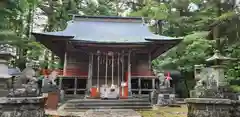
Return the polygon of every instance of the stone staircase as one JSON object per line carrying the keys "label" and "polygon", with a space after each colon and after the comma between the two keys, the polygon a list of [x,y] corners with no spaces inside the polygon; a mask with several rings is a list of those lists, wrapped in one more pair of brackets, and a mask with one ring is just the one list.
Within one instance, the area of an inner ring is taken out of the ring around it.
{"label": "stone staircase", "polygon": [[64,110],[69,111],[77,111],[89,109],[128,109],[141,110],[145,110],[152,109],[152,106],[148,99],[125,99],[113,100],[109,100],[91,99],[76,99],[74,100],[70,100],[65,103]]}

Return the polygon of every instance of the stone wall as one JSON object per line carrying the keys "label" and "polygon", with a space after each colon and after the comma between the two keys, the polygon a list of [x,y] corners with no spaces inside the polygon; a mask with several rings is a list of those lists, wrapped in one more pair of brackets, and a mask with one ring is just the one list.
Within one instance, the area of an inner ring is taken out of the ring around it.
{"label": "stone wall", "polygon": [[13,98],[9,98],[4,97],[0,98],[0,116],[3,117],[44,117],[45,114],[44,109],[44,99],[41,97],[27,97]]}
{"label": "stone wall", "polygon": [[228,99],[224,99],[202,98],[189,98],[185,100],[188,105],[188,117],[240,117],[240,101],[232,100]]}

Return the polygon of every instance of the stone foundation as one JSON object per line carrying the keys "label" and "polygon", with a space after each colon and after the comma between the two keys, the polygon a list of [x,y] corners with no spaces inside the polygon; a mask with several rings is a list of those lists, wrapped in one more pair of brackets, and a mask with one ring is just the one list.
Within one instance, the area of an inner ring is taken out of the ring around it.
{"label": "stone foundation", "polygon": [[188,105],[188,117],[240,117],[240,102],[228,99],[224,99],[202,98],[189,98],[185,100]]}
{"label": "stone foundation", "polygon": [[3,97],[1,98],[0,99],[0,116],[3,117],[44,117],[45,114],[44,109],[44,99],[41,97],[29,97],[11,98]]}

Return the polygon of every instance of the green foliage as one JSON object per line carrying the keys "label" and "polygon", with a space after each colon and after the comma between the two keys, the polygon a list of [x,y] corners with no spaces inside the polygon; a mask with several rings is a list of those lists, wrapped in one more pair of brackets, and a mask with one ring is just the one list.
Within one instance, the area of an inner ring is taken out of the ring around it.
{"label": "green foliage", "polygon": [[238,85],[233,85],[232,84],[231,89],[236,92],[240,92],[240,86]]}
{"label": "green foliage", "polygon": [[[39,51],[41,48],[39,43],[37,43],[29,37],[30,31],[30,27],[32,24],[31,20],[32,16],[29,15],[32,13],[32,10],[37,3],[37,1],[35,0],[12,0],[5,3],[4,7],[0,9],[0,15],[2,16],[0,19],[0,38],[1,44],[8,44],[16,48],[17,48],[17,58],[14,63],[22,70],[25,66],[26,61],[27,63],[27,58],[30,59],[38,59],[37,56],[39,56]],[[28,50],[32,50],[29,53]]]}
{"label": "green foliage", "polygon": [[183,71],[192,71],[195,64],[199,64],[204,62],[204,60],[208,58],[211,54],[212,52],[212,48],[213,42],[209,40],[205,39],[208,34],[208,32],[196,32],[192,34],[186,36],[182,42],[177,46],[172,49],[163,56],[160,57],[152,63],[156,66],[157,69],[177,69]]}

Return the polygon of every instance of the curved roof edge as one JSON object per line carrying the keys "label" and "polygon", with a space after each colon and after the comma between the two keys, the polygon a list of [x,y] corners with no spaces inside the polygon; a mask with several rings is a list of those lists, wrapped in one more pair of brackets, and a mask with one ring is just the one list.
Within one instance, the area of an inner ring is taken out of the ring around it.
{"label": "curved roof edge", "polygon": [[163,36],[161,36],[165,38],[161,39],[157,38],[155,40],[154,36],[153,38],[149,37],[145,38],[146,42],[125,42],[109,41],[94,41],[84,40],[78,39],[80,40],[74,40],[74,37],[76,36],[70,35],[65,35],[60,33],[62,32],[56,32],[40,33],[32,32],[33,35],[38,36],[38,35],[41,36],[45,36],[60,37],[64,38],[69,39],[69,41],[81,42],[86,43],[90,43],[105,44],[148,44],[154,42],[165,41],[172,42],[179,41],[179,42],[183,40],[183,38],[171,37]]}
{"label": "curved roof edge", "polygon": [[53,32],[41,33],[33,32],[30,34],[34,35],[39,36],[37,35],[42,36],[50,36],[57,37],[70,38],[74,38],[74,36],[72,35],[65,35],[60,33],[62,32]]}

